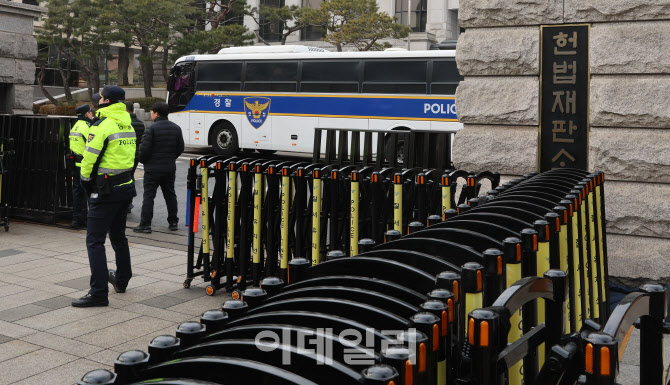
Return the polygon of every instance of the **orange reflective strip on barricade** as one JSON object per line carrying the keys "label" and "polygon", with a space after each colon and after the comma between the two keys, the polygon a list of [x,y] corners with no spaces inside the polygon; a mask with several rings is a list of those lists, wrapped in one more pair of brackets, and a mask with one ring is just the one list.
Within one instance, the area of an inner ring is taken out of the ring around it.
{"label": "orange reflective strip on barricade", "polygon": [[197,233],[199,229],[199,216],[200,215],[196,214],[200,212],[200,197],[196,197],[195,202],[195,206],[193,215],[194,215],[193,227],[192,230],[193,233]]}
{"label": "orange reflective strip on barricade", "polygon": [[482,321],[480,324],[480,341],[479,346],[484,347],[490,346],[489,345],[489,325],[487,321]]}
{"label": "orange reflective strip on barricade", "polygon": [[607,347],[602,347],[600,350],[600,375],[603,376],[610,376],[611,372],[610,370],[611,358],[610,349]]}
{"label": "orange reflective strip on barricade", "polygon": [[593,374],[593,346],[590,342],[586,345],[585,352],[585,370],[589,373]]}

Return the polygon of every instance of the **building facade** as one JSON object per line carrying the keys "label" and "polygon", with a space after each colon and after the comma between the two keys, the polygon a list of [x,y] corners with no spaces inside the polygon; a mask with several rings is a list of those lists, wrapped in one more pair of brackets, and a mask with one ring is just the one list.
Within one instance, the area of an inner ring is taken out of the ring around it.
{"label": "building facade", "polygon": [[[384,12],[398,18],[398,23],[409,25],[412,29],[409,40],[409,46],[411,50],[428,49],[431,44],[447,40],[456,40],[460,33],[458,18],[459,0],[377,0],[380,12]],[[279,42],[281,38],[280,26],[269,24],[259,25],[251,16],[240,17],[236,21],[245,26],[251,31],[256,31],[258,36],[257,44],[264,44],[263,41],[273,44]],[[320,41],[324,33],[319,28],[310,27],[289,36],[286,44],[300,44],[328,49],[334,49],[333,45]],[[319,8],[323,0],[247,0],[247,4],[253,8],[263,6],[274,7],[293,6],[315,8]],[[393,46],[402,47],[407,47],[408,43],[406,39],[402,40],[390,41]]]}

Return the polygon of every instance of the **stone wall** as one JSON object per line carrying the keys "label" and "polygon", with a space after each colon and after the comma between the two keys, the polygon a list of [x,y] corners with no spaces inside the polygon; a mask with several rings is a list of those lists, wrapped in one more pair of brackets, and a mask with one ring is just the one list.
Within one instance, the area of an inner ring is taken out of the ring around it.
{"label": "stone wall", "polygon": [[467,30],[459,38],[457,49],[457,65],[464,78],[456,93],[457,112],[465,127],[456,135],[453,154],[457,167],[469,170],[498,170],[511,177],[536,170],[539,117],[540,25],[576,23],[591,23],[590,42],[590,105],[589,170],[603,170],[606,175],[607,226],[610,274],[628,282],[636,278],[653,279],[667,282],[670,276],[670,55],[670,0],[461,0],[459,14],[461,25]]}
{"label": "stone wall", "polygon": [[39,16],[45,9],[38,7],[4,0],[0,0],[0,82],[5,84],[0,90],[0,98],[3,102],[0,106],[0,113],[21,114],[32,114],[33,96],[33,86],[35,78],[35,66],[33,61],[37,56],[37,43],[33,35],[33,19]]}

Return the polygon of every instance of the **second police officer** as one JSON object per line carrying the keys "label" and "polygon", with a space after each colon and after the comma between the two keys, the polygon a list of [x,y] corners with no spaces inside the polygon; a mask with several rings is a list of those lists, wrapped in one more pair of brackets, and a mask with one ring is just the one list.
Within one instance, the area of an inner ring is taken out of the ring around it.
{"label": "second police officer", "polygon": [[[87,295],[73,301],[71,306],[78,307],[108,306],[108,282],[111,283],[117,293],[123,293],[132,275],[128,243],[125,233],[127,214],[127,209],[136,193],[132,172],[134,165],[136,146],[136,136],[132,126],[130,116],[126,111],[126,107],[121,101],[125,99],[125,91],[117,86],[106,86],[94,97],[99,97],[98,121],[90,127],[83,159],[81,163],[81,183],[90,195],[86,242],[91,272],[90,289]],[[115,253],[117,270],[108,270],[104,243],[108,232]]]}
{"label": "second police officer", "polygon": [[87,103],[76,108],[75,112],[79,115],[77,121],[70,131],[69,137],[70,147],[70,158],[73,167],[71,167],[73,180],[73,218],[71,227],[77,229],[86,227],[86,206],[87,196],[80,182],[80,169],[87,140],[90,126],[94,123],[94,111]]}

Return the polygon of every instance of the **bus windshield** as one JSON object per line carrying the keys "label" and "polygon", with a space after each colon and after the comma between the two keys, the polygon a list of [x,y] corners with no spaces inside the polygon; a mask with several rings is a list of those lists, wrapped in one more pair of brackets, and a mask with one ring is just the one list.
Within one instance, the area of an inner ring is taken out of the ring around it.
{"label": "bus windshield", "polygon": [[182,111],[188,104],[195,93],[195,63],[191,62],[181,63],[174,66],[171,70],[167,86],[168,94],[168,104],[170,108],[170,112]]}

